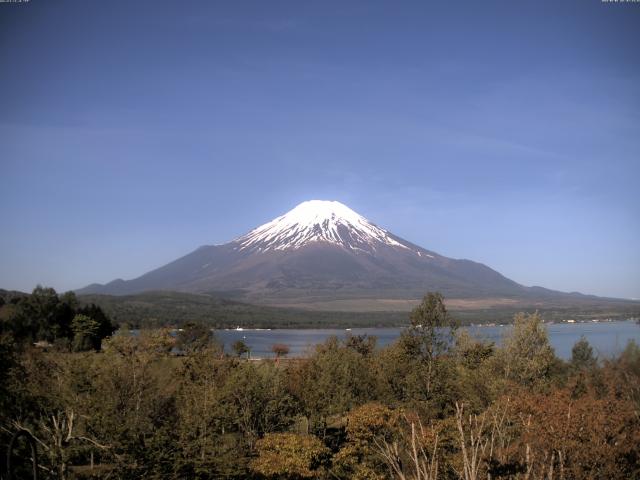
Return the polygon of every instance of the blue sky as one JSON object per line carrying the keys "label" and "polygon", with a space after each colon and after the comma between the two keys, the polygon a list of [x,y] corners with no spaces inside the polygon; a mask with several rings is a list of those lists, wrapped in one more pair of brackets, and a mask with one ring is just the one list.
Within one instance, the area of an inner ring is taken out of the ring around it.
{"label": "blue sky", "polygon": [[405,239],[445,255],[481,261],[522,284],[611,296],[640,298],[640,38],[640,4],[608,4],[598,0],[517,2],[367,2],[57,1],[32,0],[23,4],[0,3],[0,288],[31,290],[38,282],[64,290],[118,278],[132,278],[205,244],[224,243],[308,199],[336,199]]}

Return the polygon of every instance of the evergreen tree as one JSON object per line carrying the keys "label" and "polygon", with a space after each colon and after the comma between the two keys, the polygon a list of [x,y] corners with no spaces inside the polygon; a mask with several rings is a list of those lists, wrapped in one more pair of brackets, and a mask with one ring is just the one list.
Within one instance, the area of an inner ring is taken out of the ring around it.
{"label": "evergreen tree", "polygon": [[188,354],[198,352],[203,350],[215,343],[213,337],[212,332],[205,325],[189,322],[178,332],[177,336],[176,347]]}
{"label": "evergreen tree", "polygon": [[232,348],[238,357],[240,357],[246,353],[248,357],[250,354],[250,349],[248,345],[242,340],[237,340],[232,344]]}
{"label": "evergreen tree", "polygon": [[589,343],[583,335],[574,345],[572,349],[571,368],[576,371],[588,370],[594,368],[597,364],[597,360],[593,354],[593,350]]}
{"label": "evergreen tree", "polygon": [[99,305],[91,304],[80,308],[76,312],[85,315],[95,320],[98,324],[98,330],[97,335],[100,341],[106,337],[110,337],[117,328],[112,322]]}
{"label": "evergreen tree", "polygon": [[85,351],[93,349],[98,350],[100,347],[100,343],[99,330],[100,326],[98,322],[89,316],[82,314],[78,314],[73,318],[72,325],[72,329],[74,333],[73,344],[73,349],[76,351]]}

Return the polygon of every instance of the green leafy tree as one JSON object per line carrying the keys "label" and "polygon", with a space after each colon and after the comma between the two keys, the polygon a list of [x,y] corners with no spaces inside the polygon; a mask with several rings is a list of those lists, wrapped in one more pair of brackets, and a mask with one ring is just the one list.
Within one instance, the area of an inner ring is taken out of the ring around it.
{"label": "green leafy tree", "polygon": [[286,376],[286,371],[277,367],[271,362],[239,362],[236,368],[231,371],[225,383],[222,402],[228,406],[231,419],[241,433],[248,446],[252,447],[256,440],[266,433],[284,430],[291,425],[297,412],[296,404],[287,387]]}
{"label": "green leafy tree", "polygon": [[[99,348],[100,340],[112,334],[115,328],[100,307],[93,305],[79,307],[79,303],[74,292],[68,292],[59,296],[54,289],[37,286],[30,295],[18,295],[11,297],[10,302],[0,309],[0,331],[10,333],[18,343],[23,344],[42,340],[53,343],[58,346],[67,346],[75,337],[72,323],[75,316],[81,314],[91,318],[99,324],[94,343]],[[83,341],[87,347],[86,337]]]}
{"label": "green leafy tree", "polygon": [[246,471],[247,453],[236,426],[235,410],[230,405],[226,385],[230,377],[238,366],[238,361],[232,358],[219,356],[218,351],[210,348],[196,352],[186,357],[177,371],[178,386],[176,402],[178,415],[180,420],[176,425],[179,438],[176,445],[180,452],[175,466],[180,473],[180,478],[199,478],[220,477],[241,478]]}
{"label": "green leafy tree", "polygon": [[428,292],[424,297],[421,303],[410,312],[410,327],[402,333],[400,342],[407,354],[416,358],[425,366],[426,386],[427,394],[430,394],[433,387],[433,380],[436,375],[438,357],[449,351],[453,346],[457,325],[448,312],[445,305],[443,296],[439,293]]}
{"label": "green leafy tree", "polygon": [[461,330],[456,333],[455,344],[455,353],[461,363],[466,367],[472,370],[479,368],[486,361],[493,356],[495,349],[493,342],[485,342],[471,336],[467,330]]}
{"label": "green leafy tree", "polygon": [[79,308],[79,302],[76,295],[74,291],[68,291],[59,296],[59,301],[64,304],[68,305],[69,307],[75,311]]}
{"label": "green leafy tree", "polygon": [[505,337],[503,341],[502,358],[502,367],[506,378],[525,385],[532,385],[549,380],[556,360],[554,351],[549,342],[547,331],[538,312],[527,314],[521,312],[515,315],[513,328]]}
{"label": "green leafy tree", "polygon": [[637,378],[640,379],[640,347],[637,342],[633,339],[629,340],[622,353],[620,354],[618,363],[623,366],[627,370]]}
{"label": "green leafy tree", "polygon": [[314,354],[306,360],[297,364],[292,370],[289,378],[290,388],[302,406],[304,414],[308,422],[309,429],[324,438],[327,433],[327,425],[330,417],[343,415],[353,407],[371,400],[376,391],[369,358],[342,343],[335,337],[330,337],[325,343],[317,346]]}
{"label": "green leafy tree", "polygon": [[[68,326],[68,322],[73,318],[73,312],[61,312],[59,305],[59,299],[55,290],[38,285],[33,291],[31,295],[21,300],[19,304],[21,310],[18,320],[26,331],[28,338],[32,341],[44,340],[49,341],[54,341],[57,336],[70,333],[63,327]],[[70,316],[65,316],[64,313],[68,313]]]}
{"label": "green leafy tree", "polygon": [[16,299],[15,303],[10,302],[4,305],[0,310],[0,333],[9,336],[17,343],[21,343],[25,341],[32,341],[32,336],[29,328],[27,324],[26,318],[21,307]]}
{"label": "green leafy tree", "polygon": [[575,372],[593,369],[597,364],[597,360],[594,355],[592,347],[583,335],[574,345],[572,349],[572,356],[570,364],[572,368]]}
{"label": "green leafy tree", "polygon": [[73,347],[74,351],[85,351],[93,349],[97,351],[100,347],[100,343],[99,332],[100,326],[98,322],[89,316],[82,314],[78,314],[73,318],[72,325],[72,329],[74,334],[73,343]]}
{"label": "green leafy tree", "polygon": [[457,332],[453,360],[455,364],[455,369],[451,379],[455,392],[453,401],[464,402],[470,412],[477,412],[489,406],[499,393],[501,385],[504,381],[500,375],[496,375],[495,368],[495,355],[496,349],[493,343],[471,336],[467,330],[462,329]]}
{"label": "green leafy tree", "polygon": [[103,354],[88,356],[94,358],[97,366],[93,382],[96,393],[90,406],[92,431],[96,432],[96,436],[109,440],[113,447],[108,451],[116,468],[115,478],[170,478],[177,462],[175,452],[179,434],[175,390],[180,379],[176,377],[176,370],[170,365],[168,353],[175,342],[167,330],[143,331],[138,336],[128,335],[115,335],[104,342]]}
{"label": "green leafy tree", "polygon": [[117,328],[117,325],[114,325],[111,320],[102,309],[99,305],[91,304],[78,309],[77,313],[83,314],[95,320],[98,324],[98,329],[97,336],[100,341],[108,337],[110,337]]}
{"label": "green leafy tree", "polygon": [[362,355],[367,356],[371,355],[375,351],[377,342],[377,336],[371,336],[364,334],[366,335],[348,335],[345,342],[346,346],[356,351]]}
{"label": "green leafy tree", "polygon": [[182,326],[184,327],[178,331],[176,342],[176,347],[180,349],[187,354],[189,354],[202,351],[214,345],[215,341],[209,328],[202,324],[190,322]]}
{"label": "green leafy tree", "polygon": [[232,344],[232,348],[238,357],[240,357],[246,353],[248,358],[250,354],[250,349],[248,345],[242,340],[237,340]]}

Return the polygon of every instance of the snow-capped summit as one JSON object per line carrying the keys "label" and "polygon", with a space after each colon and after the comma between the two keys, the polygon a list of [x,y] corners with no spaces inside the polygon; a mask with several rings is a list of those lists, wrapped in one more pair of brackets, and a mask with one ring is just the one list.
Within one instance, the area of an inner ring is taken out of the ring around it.
{"label": "snow-capped summit", "polygon": [[305,299],[318,300],[377,298],[397,299],[418,298],[427,291],[439,291],[448,297],[460,296],[466,298],[529,295],[528,290],[486,266],[467,260],[451,259],[411,243],[376,225],[343,204],[335,201],[310,200],[302,203],[283,215],[226,244],[204,246],[170,263],[131,280],[115,281],[105,285],[91,285],[79,293],[127,294],[153,290],[173,290],[198,293],[231,292],[238,298],[257,303],[299,303]]}
{"label": "snow-capped summit", "polygon": [[298,249],[306,245],[317,242],[323,242],[341,246],[349,250],[370,252],[375,250],[377,246],[382,245],[407,249],[409,247],[393,239],[387,231],[377,226],[342,203],[335,201],[313,200],[301,203],[285,214],[269,222],[264,224],[235,240],[239,250],[260,251]]}

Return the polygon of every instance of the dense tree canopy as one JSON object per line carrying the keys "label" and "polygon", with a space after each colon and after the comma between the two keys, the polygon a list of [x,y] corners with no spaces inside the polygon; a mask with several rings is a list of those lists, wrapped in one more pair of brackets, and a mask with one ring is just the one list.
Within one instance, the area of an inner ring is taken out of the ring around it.
{"label": "dense tree canopy", "polygon": [[[59,296],[44,288],[31,297],[3,304],[3,319],[35,319],[21,335],[4,323],[0,341],[0,450],[5,451],[11,433],[26,428],[37,440],[42,479],[110,478],[127,479],[386,479],[423,480],[552,478],[575,480],[586,478],[635,479],[640,471],[640,348],[633,342],[618,357],[596,362],[586,341],[577,342],[571,362],[559,361],[550,346],[540,315],[520,315],[502,346],[484,342],[454,328],[438,296],[429,297],[413,314],[414,323],[400,340],[380,348],[373,337],[331,338],[304,358],[252,361],[237,355],[225,355],[209,331],[195,324],[174,337],[167,329],[140,332],[137,336],[123,331],[103,340],[101,352],[82,344],[100,335],[101,316],[74,303],[73,295]],[[31,348],[30,341],[41,338],[67,339],[68,348]],[[67,325],[66,337],[48,337],[55,329]],[[28,458],[28,453],[20,446],[15,458]]]}
{"label": "dense tree canopy", "polygon": [[76,350],[99,349],[101,341],[112,334],[116,328],[100,307],[93,304],[81,306],[73,292],[68,292],[59,296],[54,289],[37,286],[30,295],[10,295],[0,307],[0,334],[10,335],[18,344],[41,342],[54,344],[58,348],[67,349],[72,348]]}

